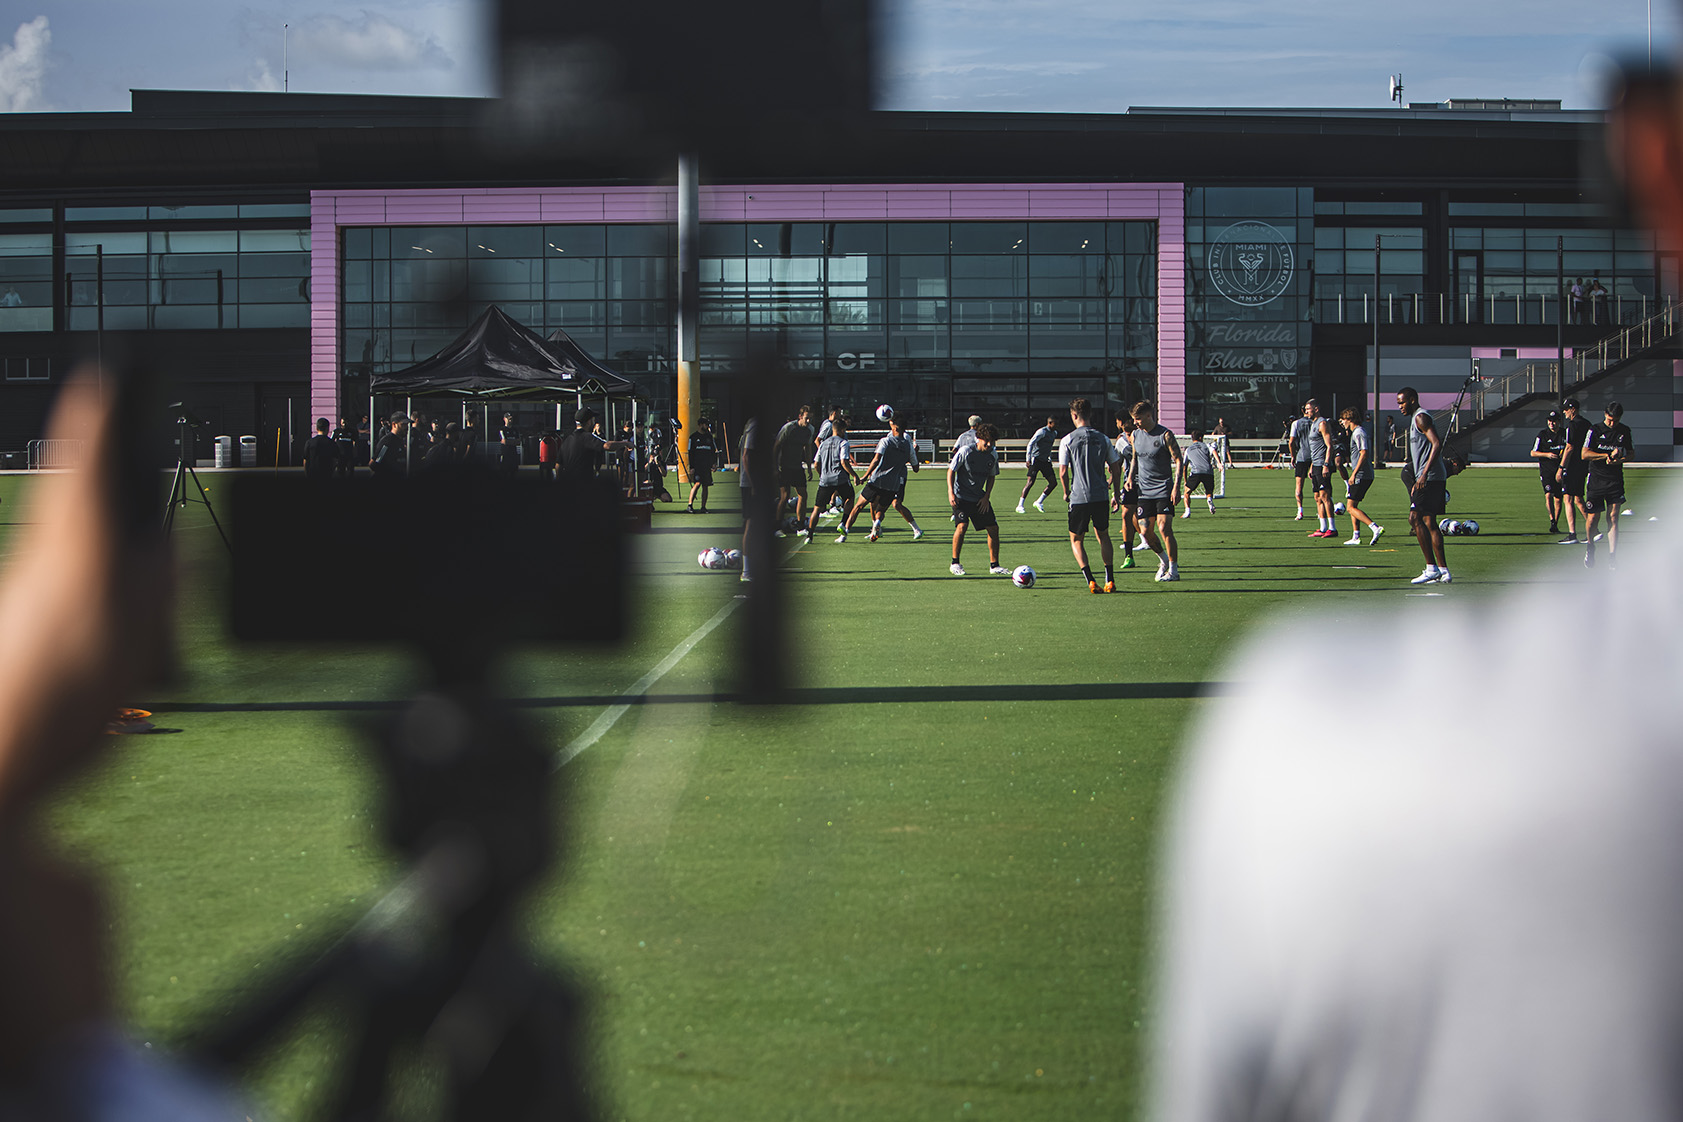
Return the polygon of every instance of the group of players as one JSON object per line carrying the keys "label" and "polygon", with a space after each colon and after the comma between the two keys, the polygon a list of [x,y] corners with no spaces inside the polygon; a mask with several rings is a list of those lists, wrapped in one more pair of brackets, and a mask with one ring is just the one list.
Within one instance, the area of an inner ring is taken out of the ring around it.
{"label": "group of players", "polygon": [[[1134,568],[1135,536],[1158,558],[1156,581],[1179,581],[1178,546],[1173,529],[1176,506],[1184,499],[1189,517],[1191,494],[1202,487],[1209,510],[1214,511],[1215,456],[1197,431],[1184,454],[1172,432],[1157,423],[1153,404],[1141,401],[1119,422],[1117,438],[1107,439],[1092,423],[1090,401],[1078,397],[1069,406],[1070,431],[1060,439],[1053,416],[1030,440],[1027,452],[1028,479],[1015,510],[1020,514],[1037,479],[1045,478],[1046,488],[1033,505],[1041,512],[1052,489],[1062,483],[1072,552],[1091,593],[1116,592],[1114,546],[1108,530],[1111,511],[1123,513],[1124,553],[1120,568]],[[889,427],[862,472],[854,461],[846,418],[834,409],[814,435],[807,406],[780,429],[772,446],[780,508],[794,503],[796,532],[813,541],[823,517],[840,518],[836,544],[845,544],[861,511],[871,508],[870,541],[878,541],[888,509],[899,511],[917,541],[924,533],[903,501],[909,473],[921,470],[916,450],[889,407],[877,414]],[[965,576],[961,555],[970,528],[986,535],[990,574],[1002,575],[999,526],[992,495],[1000,471],[997,428],[972,415],[969,428],[956,440],[946,471],[953,533],[950,573]],[[1090,529],[1098,542],[1104,580],[1095,575],[1085,546]],[[807,506],[808,473],[816,473],[816,502]]]}
{"label": "group of players", "polygon": [[1529,456],[1537,461],[1551,533],[1559,533],[1559,519],[1564,513],[1568,531],[1559,544],[1581,544],[1577,534],[1577,518],[1584,519],[1584,565],[1594,568],[1600,516],[1605,512],[1608,567],[1615,567],[1619,516],[1625,501],[1623,467],[1634,452],[1631,430],[1622,423],[1623,406],[1615,400],[1605,406],[1603,424],[1593,425],[1581,415],[1578,401],[1569,399],[1547,415],[1545,427],[1538,432]]}

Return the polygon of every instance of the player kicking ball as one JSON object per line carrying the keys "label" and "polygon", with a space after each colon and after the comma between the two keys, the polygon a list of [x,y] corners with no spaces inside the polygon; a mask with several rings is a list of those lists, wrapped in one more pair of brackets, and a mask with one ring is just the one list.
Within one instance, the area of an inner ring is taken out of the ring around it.
{"label": "player kicking ball", "polygon": [[997,459],[992,449],[997,437],[996,426],[984,423],[975,428],[975,441],[959,447],[949,465],[947,475],[950,501],[956,526],[952,546],[951,573],[957,576],[966,575],[959,558],[968,526],[973,525],[987,534],[991,574],[1002,575],[1009,571],[1000,564],[998,522],[991,506],[991,492],[998,474]]}
{"label": "player kicking ball", "polygon": [[890,414],[886,419],[891,433],[879,441],[865,473],[865,484],[840,529],[836,544],[844,544],[860,511],[869,504],[872,511],[872,524],[868,539],[875,543],[880,537],[883,516],[890,507],[896,508],[911,528],[914,542],[922,537],[923,532],[902,500],[908,477],[907,471],[917,472],[920,468],[915,451],[909,438],[905,436],[899,421]]}
{"label": "player kicking ball", "polygon": [[1187,477],[1182,499],[1184,504],[1181,518],[1189,518],[1191,511],[1191,496],[1200,486],[1204,489],[1208,511],[1213,514],[1215,510],[1214,503],[1215,457],[1208,445],[1204,443],[1204,432],[1200,427],[1190,429],[1190,441],[1184,452]]}
{"label": "player kicking ball", "polygon": [[[1122,451],[1090,424],[1091,403],[1083,397],[1070,402],[1070,416],[1075,427],[1059,444],[1058,462],[1064,497],[1069,509],[1068,528],[1072,552],[1091,593],[1116,592],[1113,570],[1114,549],[1108,531],[1109,511],[1120,506]],[[1092,573],[1083,538],[1090,524],[1098,542],[1104,569],[1104,584],[1102,589]]]}

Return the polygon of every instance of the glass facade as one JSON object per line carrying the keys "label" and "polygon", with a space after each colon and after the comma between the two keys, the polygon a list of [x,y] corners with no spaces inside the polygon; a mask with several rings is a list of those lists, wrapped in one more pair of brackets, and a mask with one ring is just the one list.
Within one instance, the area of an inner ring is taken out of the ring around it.
{"label": "glass facade", "polygon": [[101,326],[100,307],[102,295],[106,330],[271,328],[304,328],[309,322],[309,231],[297,220],[308,216],[307,204],[64,207],[60,225],[52,208],[0,210],[0,332],[89,331]]}
{"label": "glass facade", "polygon": [[[941,433],[970,412],[984,412],[1007,429],[1031,428],[1078,393],[1113,405],[1154,393],[1156,365],[1156,222],[998,222],[706,223],[701,233],[699,358],[710,396],[719,401],[751,351],[763,342],[781,347],[793,372],[810,378],[815,398],[863,416],[879,401],[890,400],[914,423]],[[343,229],[342,364],[348,378],[398,370],[433,354],[493,303],[541,334],[559,327],[614,369],[631,376],[671,374],[674,349],[673,226],[653,224],[462,227],[350,227]],[[649,387],[659,397],[671,392],[662,381]]]}
{"label": "glass facade", "polygon": [[1274,436],[1279,417],[1293,410],[1308,390],[1313,340],[1310,263],[1314,255],[1314,192],[1303,188],[1192,188],[1187,191],[1187,422],[1209,428],[1223,418],[1235,434]]}

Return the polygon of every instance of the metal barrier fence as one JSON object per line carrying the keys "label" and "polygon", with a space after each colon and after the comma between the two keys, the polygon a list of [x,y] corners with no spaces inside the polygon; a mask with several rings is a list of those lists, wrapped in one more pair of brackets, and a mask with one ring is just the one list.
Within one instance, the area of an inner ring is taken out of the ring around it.
{"label": "metal barrier fence", "polygon": [[28,464],[31,470],[75,467],[80,461],[84,442],[78,439],[37,439],[29,442],[27,446]]}
{"label": "metal barrier fence", "polygon": [[[1400,293],[1382,293],[1375,302],[1373,295],[1322,297],[1314,301],[1315,322],[1326,324],[1371,324],[1376,311],[1381,324],[1446,325],[1492,324],[1547,325],[1560,323],[1561,298],[1554,294]],[[1567,324],[1574,326],[1632,327],[1656,316],[1676,299],[1610,293],[1604,301],[1581,300],[1575,311],[1569,306]]]}

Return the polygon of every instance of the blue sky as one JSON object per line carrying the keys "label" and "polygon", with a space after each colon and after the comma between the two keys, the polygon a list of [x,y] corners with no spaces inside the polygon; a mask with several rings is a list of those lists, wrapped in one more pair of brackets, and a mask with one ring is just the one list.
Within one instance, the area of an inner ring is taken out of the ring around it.
{"label": "blue sky", "polygon": [[[1388,73],[1403,72],[1408,100],[1498,96],[1558,98],[1577,108],[1592,105],[1588,58],[1643,47],[1647,7],[1645,0],[1412,0],[1408,5],[1355,0],[989,0],[882,0],[888,15],[882,104],[887,108],[995,111],[1120,111],[1134,105],[1382,106]],[[386,0],[353,7],[254,0],[6,0],[0,6],[0,111],[127,109],[129,88],[279,89],[283,79],[282,24],[290,24],[286,64],[291,90],[480,96],[494,91],[484,7],[470,0]],[[1672,51],[1681,34],[1678,0],[1659,0],[1654,6],[1656,52]]]}

